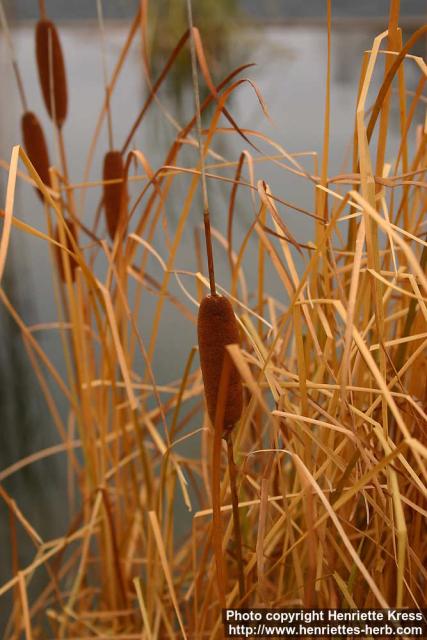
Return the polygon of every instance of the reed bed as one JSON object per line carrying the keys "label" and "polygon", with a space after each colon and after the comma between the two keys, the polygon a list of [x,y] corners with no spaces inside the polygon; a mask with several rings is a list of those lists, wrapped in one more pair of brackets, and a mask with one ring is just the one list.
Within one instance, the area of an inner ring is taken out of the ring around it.
{"label": "reed bed", "polygon": [[[221,607],[425,607],[426,581],[427,244],[426,237],[427,126],[414,127],[414,111],[425,106],[426,63],[411,52],[427,31],[424,26],[403,43],[397,3],[391,1],[389,22],[363,55],[354,121],[351,165],[338,175],[329,175],[330,103],[330,55],[325,72],[324,144],[311,169],[305,155],[291,153],[261,132],[242,129],[233,117],[231,97],[241,90],[247,68],[238,68],[222,79],[212,79],[197,24],[182,36],[157,78],[152,78],[144,39],[149,29],[149,3],[142,2],[110,75],[87,157],[82,149],[80,184],[67,175],[66,148],[60,145],[62,166],[45,170],[46,155],[37,134],[11,150],[0,249],[0,277],[4,274],[12,234],[25,234],[51,251],[59,321],[44,330],[60,333],[64,363],[64,375],[0,286],[0,300],[18,326],[57,433],[57,441],[0,472],[0,493],[14,521],[36,546],[32,563],[14,566],[14,572],[0,588],[0,597],[13,597],[5,638],[147,638],[222,638]],[[158,94],[178,56],[192,42],[201,84],[210,91],[199,107],[203,124],[197,137],[198,106],[171,141],[163,162],[155,167],[132,142],[149,109],[164,109]],[[68,499],[75,512],[60,538],[42,539],[3,485],[28,466],[65,453],[68,470]],[[142,37],[141,73],[146,77],[147,97],[119,150],[107,152],[98,183],[88,181],[93,158],[131,43]],[[229,186],[227,210],[211,214],[213,261],[228,260],[230,281],[213,283],[198,241],[194,249],[198,270],[182,272],[177,256],[194,206],[204,215],[197,193],[204,174],[207,186],[218,180]],[[65,124],[67,83],[75,91],[79,78],[67,78],[57,30],[44,16],[37,27],[37,57],[44,100],[60,141],[62,127],[74,127],[70,113]],[[181,364],[182,377],[165,383],[156,379],[154,361],[159,345],[160,325],[166,312],[190,324],[195,344]],[[265,179],[267,164],[300,181],[313,196],[312,221],[311,239],[294,237],[288,226],[285,194],[273,191]],[[15,201],[15,188],[28,179],[42,195],[44,216],[25,224]],[[238,200],[252,201],[254,213],[241,243],[233,235]],[[214,143],[222,131],[241,143],[241,156],[218,161]],[[393,100],[399,105],[401,139],[396,156],[389,158],[390,108]],[[92,218],[72,194],[78,189],[99,191],[99,207]],[[406,65],[412,65],[420,77],[417,91],[408,95],[405,82]],[[179,502],[191,511],[191,527],[178,538],[175,526],[183,514]],[[160,256],[153,241],[158,230],[170,239],[168,255]],[[44,570],[47,576],[44,588],[35,594],[31,587],[35,575]],[[282,295],[273,297],[266,274],[272,270]],[[150,312],[151,332],[141,332],[138,316]],[[251,250],[257,261],[256,279],[246,277]],[[165,211],[171,200],[178,219],[173,231]],[[186,455],[186,444],[199,442],[199,456]],[[383,72],[380,91],[372,93],[372,77]],[[161,280],[150,273],[153,258],[162,268]],[[192,167],[181,160],[190,147],[194,154]],[[185,184],[184,196],[177,202],[174,185]],[[258,87],[252,99],[267,110]],[[58,410],[58,396],[67,401],[67,414]],[[11,528],[11,554],[17,543],[16,526]],[[328,4],[328,50],[330,54],[331,8]],[[200,306],[198,338],[194,311]],[[174,281],[180,283],[180,298],[173,292]]]}

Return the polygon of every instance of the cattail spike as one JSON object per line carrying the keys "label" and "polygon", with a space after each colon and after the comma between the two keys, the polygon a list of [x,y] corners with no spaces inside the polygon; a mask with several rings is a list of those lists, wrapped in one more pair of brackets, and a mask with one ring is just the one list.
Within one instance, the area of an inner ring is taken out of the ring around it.
{"label": "cattail spike", "polygon": [[[22,136],[25,150],[40,178],[45,184],[50,187],[51,183],[49,171],[50,164],[47,145],[41,125],[34,112],[27,111],[22,115],[21,124]],[[38,196],[43,200],[43,194],[37,189]]]}
{"label": "cattail spike", "polygon": [[[201,366],[208,412],[211,421],[214,425],[221,374],[225,357],[230,357],[225,349],[226,345],[240,342],[239,328],[230,302],[225,297],[218,295],[209,295],[204,298],[200,305],[198,317],[198,340]],[[232,362],[225,404],[224,416],[222,422],[222,430],[226,431],[232,428],[241,416],[243,405],[243,399],[242,384],[239,372]]]}
{"label": "cattail spike", "polygon": [[113,150],[106,153],[104,158],[103,177],[103,181],[118,180],[122,181],[110,184],[104,184],[104,203],[106,218],[107,229],[111,239],[114,240],[117,231],[119,227],[122,204],[122,197],[127,198],[125,179],[125,169],[122,156],[118,150]]}
{"label": "cattail spike", "polygon": [[48,112],[53,121],[61,128],[66,118],[68,106],[68,97],[65,67],[61,44],[56,27],[52,21],[43,19],[38,21],[36,28],[36,57],[40,83],[45,104]]}

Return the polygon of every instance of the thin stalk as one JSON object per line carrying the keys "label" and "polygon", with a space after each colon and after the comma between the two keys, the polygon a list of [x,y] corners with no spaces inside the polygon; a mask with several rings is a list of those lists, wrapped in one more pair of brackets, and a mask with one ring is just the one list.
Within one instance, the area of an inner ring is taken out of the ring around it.
{"label": "thin stalk", "polygon": [[39,3],[39,8],[40,18],[41,20],[45,20],[47,16],[46,9],[46,5],[45,0],[39,0],[38,5]]}
{"label": "thin stalk", "polygon": [[242,549],[242,544],[239,511],[239,505],[237,485],[237,474],[236,465],[234,460],[232,436],[231,429],[229,429],[224,439],[225,439],[227,445],[228,463],[233,516],[233,523],[237,562],[240,605],[241,605],[245,598],[245,583]]}
{"label": "thin stalk", "polygon": [[20,97],[22,108],[24,112],[28,111],[28,104],[26,98],[24,87],[17,60],[16,55],[7,20],[6,14],[4,10],[3,4],[0,0],[0,22],[5,34],[7,45],[11,59],[11,61]]}
{"label": "thin stalk", "polygon": [[[69,179],[67,158],[63,136],[62,129],[56,125],[56,130],[59,154],[65,184],[68,186],[69,184]],[[68,207],[71,217],[78,222],[75,206],[74,197],[74,193],[71,188],[66,190],[66,192]]]}
{"label": "thin stalk", "polygon": [[190,30],[190,45],[193,87],[195,104],[196,127],[199,151],[203,204],[203,215],[208,267],[210,288],[211,294],[216,295],[213,252],[210,223],[210,217],[207,188],[204,154],[202,143],[202,128],[201,119],[200,96],[198,80],[196,52],[193,32],[194,28],[193,22],[191,0],[187,0],[188,21]]}
{"label": "thin stalk", "polygon": [[114,146],[112,121],[110,97],[110,92],[108,82],[108,75],[106,58],[105,35],[105,31],[102,4],[102,0],[97,0],[97,10],[101,41],[102,60],[103,70],[104,85],[106,100],[107,121],[108,129],[109,150],[113,150]]}

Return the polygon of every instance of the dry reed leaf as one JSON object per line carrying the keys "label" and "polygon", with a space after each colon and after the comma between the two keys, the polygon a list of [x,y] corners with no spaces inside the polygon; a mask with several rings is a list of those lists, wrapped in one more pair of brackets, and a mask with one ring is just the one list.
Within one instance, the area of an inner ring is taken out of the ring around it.
{"label": "dry reed leaf", "polygon": [[291,453],[292,457],[296,464],[298,469],[304,475],[307,480],[314,488],[336,528],[344,544],[351,556],[353,560],[358,567],[381,607],[386,608],[389,606],[371,577],[365,566],[354,549],[335,513],[318,484],[300,458],[295,454]]}
{"label": "dry reed leaf", "polygon": [[299,421],[306,422],[309,424],[317,425],[331,429],[331,430],[343,433],[350,439],[355,442],[357,439],[355,435],[348,429],[344,427],[309,417],[303,415],[293,414],[288,412],[276,410],[272,412],[274,416],[275,415],[286,417],[286,418],[295,420],[297,422]]}
{"label": "dry reed leaf", "polygon": [[147,636],[147,640],[154,640],[151,630],[149,622],[148,615],[147,611],[142,592],[141,583],[140,579],[136,576],[133,580],[133,582],[137,595],[143,621],[144,629]]}
{"label": "dry reed leaf", "polygon": [[156,513],[154,511],[150,511],[148,515],[154,535],[157,548],[171,598],[182,634],[185,640],[187,637],[175,592],[173,580],[169,566],[164,546]]}
{"label": "dry reed leaf", "polygon": [[75,270],[78,265],[73,252],[75,244],[77,244],[77,235],[75,226],[72,220],[68,220],[64,222],[63,228],[56,226],[55,231],[56,252],[58,269],[62,282],[67,283],[69,277],[73,283],[75,280]]}
{"label": "dry reed leaf", "polygon": [[0,297],[3,303],[27,340],[39,357],[40,359],[45,365],[63,393],[64,395],[70,403],[70,405],[75,407],[75,403],[67,387],[60,376],[58,372],[43,350],[28,330],[6,295],[3,289],[0,288]]}
{"label": "dry reed leaf", "polygon": [[[369,141],[370,139],[383,103],[395,75],[406,56],[407,52],[413,47],[415,43],[427,33],[427,25],[423,25],[411,35],[398,54],[395,61],[389,70],[385,79],[377,96],[376,101],[373,107],[369,123],[367,129],[367,135]],[[422,70],[426,76],[427,74],[427,68],[424,62]]]}
{"label": "dry reed leaf", "polygon": [[19,521],[26,532],[36,545],[43,545],[43,540],[34,528],[29,522],[17,505],[15,501],[8,495],[4,488],[0,486],[0,494],[2,498],[3,498],[16,519],[18,521]]}
{"label": "dry reed leaf", "polygon": [[[171,451],[171,445],[166,446],[158,433],[154,427],[150,419],[146,416],[145,423],[156,446],[163,457],[167,455],[172,461],[174,467],[177,473],[181,488],[185,505],[186,505],[190,513],[192,510],[192,503],[188,492],[187,485],[188,484],[184,474],[176,458]],[[179,406],[180,401],[178,397],[176,407]]]}
{"label": "dry reed leaf", "polygon": [[427,302],[427,298],[423,298],[421,295],[413,294],[411,292],[404,289],[390,282],[384,277],[380,274],[373,270],[368,268],[366,272],[370,273],[373,277],[377,279],[388,287],[402,294],[403,295],[421,302],[422,301]]}
{"label": "dry reed leaf", "polygon": [[6,195],[6,202],[4,212],[4,221],[0,243],[0,283],[1,283],[3,275],[9,245],[13,216],[13,212],[15,191],[19,154],[20,150],[19,146],[15,146],[12,151]]}
{"label": "dry reed leaf", "polygon": [[265,579],[264,564],[265,564],[264,553],[264,541],[268,507],[268,482],[267,478],[262,478],[261,481],[260,504],[259,511],[258,528],[256,546],[257,565],[258,587],[262,598],[267,591],[266,587],[264,583]]}
{"label": "dry reed leaf", "polygon": [[106,313],[109,320],[109,324],[115,349],[123,377],[130,407],[133,411],[137,409],[138,403],[133,390],[130,374],[126,359],[121,342],[118,330],[110,294],[106,288],[98,281],[98,286],[104,300]]}
{"label": "dry reed leaf", "polygon": [[[22,575],[26,577],[30,575],[40,566],[44,565],[52,557],[61,552],[69,545],[73,542],[83,537],[89,526],[88,524],[66,538],[62,538],[45,543],[44,547],[49,549],[47,551],[39,554],[34,561],[21,571]],[[15,576],[5,583],[0,588],[0,596],[4,595],[18,583],[18,576]],[[43,551],[43,546],[40,550]]]}
{"label": "dry reed leaf", "polygon": [[26,640],[32,640],[33,637],[31,629],[31,621],[29,611],[28,599],[27,594],[27,590],[24,576],[23,576],[22,572],[18,572],[18,580],[22,611],[23,622],[23,626],[25,631],[25,636]]}
{"label": "dry reed leaf", "polygon": [[403,252],[414,272],[419,278],[426,292],[427,292],[427,277],[421,268],[417,259],[409,247],[391,227],[387,224],[370,204],[361,196],[357,192],[351,191],[350,194],[367,212],[381,228],[390,233],[395,243]]}

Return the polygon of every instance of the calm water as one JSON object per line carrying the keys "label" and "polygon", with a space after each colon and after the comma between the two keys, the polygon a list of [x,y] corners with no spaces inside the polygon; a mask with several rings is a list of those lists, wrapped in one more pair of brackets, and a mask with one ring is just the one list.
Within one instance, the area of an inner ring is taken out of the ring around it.
{"label": "calm water", "polygon": [[[236,66],[244,61],[257,62],[256,66],[246,72],[262,92],[270,111],[272,123],[266,120],[249,85],[239,88],[229,107],[240,126],[259,130],[273,138],[290,152],[320,150],[322,146],[324,88],[326,57],[326,36],[323,29],[302,27],[276,28],[243,29],[231,45],[230,56]],[[59,442],[30,367],[18,332],[6,313],[0,310],[0,343],[0,469],[4,468],[31,452]],[[65,27],[61,31],[69,79],[70,104],[69,117],[64,130],[71,177],[75,182],[81,179],[89,142],[103,97],[101,59],[96,27]],[[342,29],[333,33],[330,175],[340,171],[348,152],[354,117],[355,99],[362,51],[369,48],[375,33],[367,29]],[[51,287],[50,266],[45,244],[13,230],[12,247],[8,260],[5,279],[7,291],[27,324],[53,321],[57,317]],[[6,480],[5,487],[43,538],[63,535],[68,523],[68,514],[64,506],[65,480],[64,459],[59,457],[36,465]],[[154,365],[158,382],[164,384],[180,375],[188,352],[195,342],[195,331],[188,323],[165,314]],[[137,49],[133,49],[114,96],[112,108],[115,140],[120,145],[146,93]],[[20,142],[19,118],[21,109],[3,37],[0,41],[0,71],[3,89],[0,112],[0,156],[7,161],[13,144]],[[34,65],[33,31],[27,27],[21,27],[13,34],[30,107],[40,116],[53,143],[51,124],[45,116]],[[154,168],[161,163],[174,134],[171,125],[156,111],[151,111],[135,139],[135,146],[143,150]],[[279,168],[263,163],[258,166],[257,179],[264,178],[279,196],[309,210],[313,209],[314,194],[305,181],[287,174]],[[20,183],[16,191],[15,215],[41,229],[45,228],[42,207],[31,188]],[[180,124],[186,122],[192,110],[192,90],[184,82],[178,98],[171,86],[161,91],[161,99]],[[200,223],[199,211],[194,210],[175,265],[180,269],[194,269],[193,250],[193,228]],[[10,576],[8,513],[0,504],[0,582]],[[299,241],[306,242],[312,237],[312,221],[288,208],[281,211],[286,223]],[[210,184],[211,206],[215,224],[223,231],[229,186]],[[247,144],[234,136],[218,136],[214,148],[227,159],[236,160]],[[248,194],[241,194],[236,218],[236,242],[243,236],[252,220],[252,208]],[[111,70],[126,35],[122,26],[108,28],[108,65]],[[63,370],[57,336],[52,333],[37,334],[42,345],[59,369]],[[27,564],[35,551],[26,537],[22,535],[19,550],[20,565]],[[217,279],[228,286],[228,271],[225,256],[217,248]],[[84,216],[87,223],[92,219],[99,192],[92,191],[88,196]],[[100,167],[107,145],[104,130],[93,166]],[[139,321],[142,334],[148,342],[150,331],[150,315],[146,313]],[[268,285],[271,293],[286,301],[272,271]],[[167,259],[167,248],[163,235],[158,233],[155,248]],[[407,68],[408,87],[412,89],[417,79],[414,66],[409,64]],[[166,211],[173,231],[176,212],[169,202]],[[5,197],[6,173],[2,169],[0,184],[2,203]],[[249,283],[255,275],[256,264],[246,263]],[[186,304],[190,304],[173,282],[170,289]],[[175,193],[182,198],[187,181],[183,178]],[[392,134],[388,158],[392,158],[397,136]],[[180,160],[190,166],[196,161],[187,154]],[[198,443],[193,443],[188,450],[190,455],[197,455]],[[224,71],[217,64],[215,78],[219,79]],[[396,113],[392,112],[392,127],[398,128]],[[54,143],[50,146],[51,158],[57,160]],[[159,278],[160,273],[153,262],[151,272]],[[187,517],[183,512],[181,529],[186,527]],[[58,396],[60,410],[66,410]],[[95,170],[90,178],[99,178]],[[378,78],[372,88],[378,88]]]}

